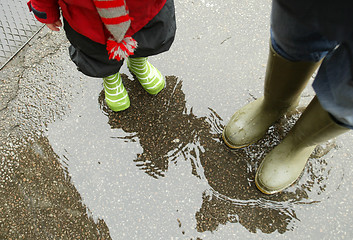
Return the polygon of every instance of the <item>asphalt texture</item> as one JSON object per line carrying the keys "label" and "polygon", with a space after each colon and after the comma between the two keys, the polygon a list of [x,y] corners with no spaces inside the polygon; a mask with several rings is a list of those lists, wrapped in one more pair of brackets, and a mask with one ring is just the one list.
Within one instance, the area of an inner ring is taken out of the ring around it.
{"label": "asphalt texture", "polygon": [[170,51],[149,59],[166,77],[167,87],[156,96],[150,96],[141,87],[124,65],[121,71],[124,84],[130,94],[131,106],[128,110],[118,113],[110,111],[105,104],[102,80],[88,77],[78,72],[68,56],[68,43],[63,32],[54,32],[44,29],[14,58],[0,72],[0,239],[216,239],[352,239],[352,155],[351,132],[319,145],[311,157],[299,181],[281,193],[268,196],[258,191],[254,183],[255,172],[264,155],[280,142],[315,94],[309,84],[303,93],[300,105],[297,111],[277,122],[260,141],[246,148],[231,151],[221,140],[222,129],[237,109],[262,95],[269,41],[270,1],[222,2],[214,0],[184,0],[176,2],[177,24],[177,36]]}

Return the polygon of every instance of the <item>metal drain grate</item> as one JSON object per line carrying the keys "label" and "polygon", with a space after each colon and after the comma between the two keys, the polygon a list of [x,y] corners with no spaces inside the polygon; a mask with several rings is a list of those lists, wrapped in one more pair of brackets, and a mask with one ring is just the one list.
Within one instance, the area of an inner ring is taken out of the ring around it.
{"label": "metal drain grate", "polygon": [[41,28],[44,24],[39,23],[29,11],[27,5],[27,0],[1,0],[0,3],[0,71],[8,61],[30,40]]}

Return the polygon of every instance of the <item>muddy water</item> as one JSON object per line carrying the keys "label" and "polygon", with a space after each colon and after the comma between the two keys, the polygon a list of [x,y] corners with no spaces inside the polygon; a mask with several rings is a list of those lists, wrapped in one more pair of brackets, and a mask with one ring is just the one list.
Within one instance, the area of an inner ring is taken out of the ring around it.
{"label": "muddy water", "polygon": [[[257,166],[261,159],[282,137],[296,119],[296,115],[274,126],[263,139],[250,147],[238,150],[231,150],[224,145],[220,138],[224,122],[218,114],[210,109],[208,115],[199,117],[186,107],[185,95],[182,90],[183,82],[172,76],[167,77],[168,84],[165,90],[155,98],[145,93],[136,81],[131,81],[124,76],[124,84],[128,90],[132,105],[130,109],[121,113],[115,113],[109,110],[104,103],[104,93],[99,91],[98,98],[85,102],[86,107],[81,105],[72,117],[48,126],[48,139],[71,177],[72,181],[95,218],[104,219],[108,226],[113,239],[127,238],[166,239],[173,237],[208,239],[230,237],[241,229],[247,229],[244,237],[256,233],[263,237],[263,233],[276,235],[295,231],[304,215],[297,209],[318,207],[322,199],[321,195],[325,193],[330,175],[325,158],[314,156],[300,182],[283,193],[272,196],[265,196],[256,189],[253,180]],[[333,145],[328,142],[322,149],[331,150]],[[67,138],[68,131],[71,137]]]}
{"label": "muddy water", "polygon": [[[172,76],[167,76],[167,88],[156,97],[152,97],[143,91],[137,82],[124,76],[124,84],[129,92],[132,105],[130,109],[121,113],[113,113],[105,105],[100,83],[91,82],[81,89],[83,94],[71,101],[70,112],[61,119],[48,124],[42,135],[29,138],[11,146],[15,149],[10,159],[16,162],[12,172],[4,182],[7,214],[4,227],[8,230],[4,236],[22,236],[29,238],[59,237],[68,239],[76,237],[114,239],[226,239],[236,236],[247,238],[259,237],[280,238],[297,233],[308,226],[300,222],[311,218],[308,210],[320,207],[326,199],[332,197],[332,188],[340,188],[340,184],[331,178],[344,178],[342,172],[331,174],[332,166],[325,160],[332,151],[333,142],[320,146],[324,156],[319,152],[310,161],[300,182],[283,193],[272,196],[265,196],[256,189],[253,180],[256,168],[261,159],[285,134],[297,117],[295,114],[272,127],[263,139],[250,147],[238,150],[231,150],[222,143],[220,136],[224,123],[221,117],[210,108],[208,115],[199,117],[186,107],[185,95],[182,90],[183,82]],[[323,231],[320,226],[309,234]],[[11,232],[11,222],[16,233]],[[94,97],[87,97],[93,93]]]}
{"label": "muddy water", "polygon": [[[180,1],[176,4],[178,16],[178,37],[170,52],[149,59],[167,76],[167,87],[156,97],[149,96],[133,78],[126,68],[122,68],[124,84],[128,90],[132,105],[127,111],[116,113],[109,110],[104,103],[101,80],[86,77],[77,72],[67,55],[67,44],[63,35],[50,34],[39,39],[19,63],[25,67],[18,73],[19,92],[1,113],[1,125],[4,129],[1,148],[0,239],[233,239],[338,239],[351,237],[351,204],[352,160],[351,134],[345,135],[320,146],[312,156],[300,181],[282,193],[271,196],[262,195],[254,185],[255,171],[263,156],[279,142],[294,123],[300,112],[283,119],[271,128],[263,139],[249,147],[237,150],[228,149],[220,139],[222,128],[236,109],[262,94],[262,85],[267,53],[269,2],[225,3],[201,1]],[[313,95],[310,85],[303,94],[304,105]]]}

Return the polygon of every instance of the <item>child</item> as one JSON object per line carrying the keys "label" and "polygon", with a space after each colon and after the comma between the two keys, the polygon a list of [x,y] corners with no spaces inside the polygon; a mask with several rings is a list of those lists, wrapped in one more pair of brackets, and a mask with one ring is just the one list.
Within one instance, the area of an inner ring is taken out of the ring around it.
{"label": "child", "polygon": [[60,17],[60,8],[63,16],[65,34],[70,42],[69,53],[72,60],[77,66],[78,70],[89,76],[103,78],[106,103],[112,111],[121,111],[127,109],[131,104],[126,90],[123,85],[119,71],[125,58],[127,60],[128,68],[137,78],[145,90],[152,95],[159,93],[165,86],[165,79],[157,69],[147,61],[147,57],[168,51],[174,39],[176,29],[174,3],[172,0],[72,0],[29,0],[28,6],[38,20],[54,31],[58,31],[62,24]]}

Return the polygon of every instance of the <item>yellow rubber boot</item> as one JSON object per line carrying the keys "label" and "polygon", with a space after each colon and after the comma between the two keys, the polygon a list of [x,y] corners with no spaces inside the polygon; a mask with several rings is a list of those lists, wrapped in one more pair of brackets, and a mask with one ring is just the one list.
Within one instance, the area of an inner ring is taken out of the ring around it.
{"label": "yellow rubber boot", "polygon": [[234,148],[239,148],[247,146],[255,142],[264,136],[270,126],[282,116],[287,111],[294,108],[298,105],[300,95],[312,75],[321,62],[293,62],[285,59],[276,53],[271,45],[267,65],[264,88],[264,96],[250,103],[239,110],[233,115],[225,127],[223,131],[222,137],[227,146]]}
{"label": "yellow rubber boot", "polygon": [[349,129],[341,126],[334,122],[328,112],[323,109],[316,97],[311,102],[297,122],[287,135],[284,140],[271,151],[264,159],[261,163],[257,171],[255,178],[255,183],[259,190],[266,194],[271,194],[279,192],[293,184],[298,179],[304,168],[309,157],[316,146],[318,144],[328,140],[348,131]]}

